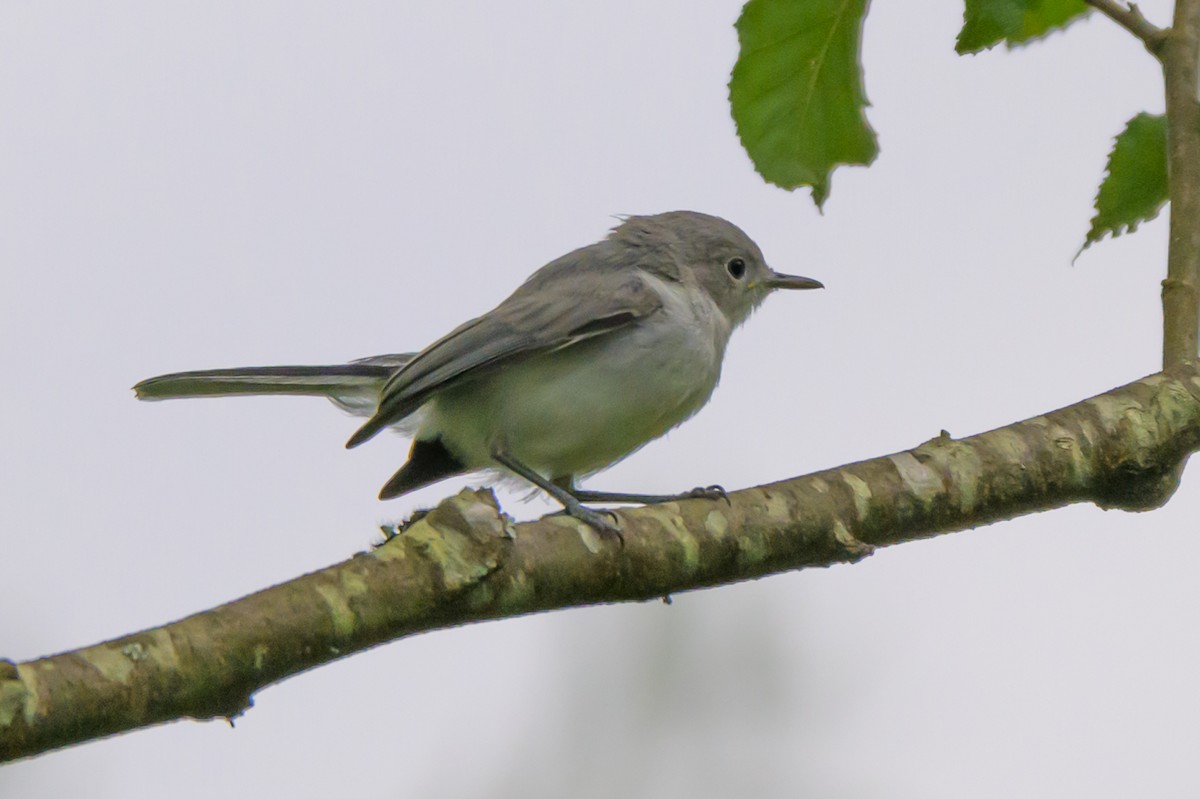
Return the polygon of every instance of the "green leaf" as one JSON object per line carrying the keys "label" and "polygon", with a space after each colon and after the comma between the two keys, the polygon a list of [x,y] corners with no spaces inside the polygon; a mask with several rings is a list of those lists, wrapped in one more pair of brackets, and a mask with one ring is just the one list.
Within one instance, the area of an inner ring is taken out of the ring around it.
{"label": "green leaf", "polygon": [[1118,236],[1127,231],[1132,233],[1141,222],[1153,219],[1168,200],[1167,143],[1166,116],[1141,113],[1130,120],[1123,131],[1117,136],[1107,164],[1107,174],[1100,186],[1095,204],[1096,212],[1080,252],[1109,233]]}
{"label": "green leaf", "polygon": [[1003,41],[1010,49],[1046,35],[1082,17],[1090,8],[1083,0],[964,0],[964,24],[956,43],[956,51],[960,54],[973,53],[990,48]]}
{"label": "green leaf", "polygon": [[870,164],[879,152],[875,135],[866,121],[864,108],[868,104],[863,90],[860,57],[861,30],[868,0],[748,0],[737,23],[741,50],[730,81],[731,110],[742,144],[764,180],[790,190],[811,185],[814,201],[820,208],[829,194],[830,173],[839,164]]}

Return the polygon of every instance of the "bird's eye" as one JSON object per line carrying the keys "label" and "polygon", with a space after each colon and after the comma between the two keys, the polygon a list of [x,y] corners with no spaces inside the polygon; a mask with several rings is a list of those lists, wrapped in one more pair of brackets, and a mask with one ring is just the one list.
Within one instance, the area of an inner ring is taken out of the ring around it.
{"label": "bird's eye", "polygon": [[727,264],[727,272],[735,279],[740,280],[746,274],[746,265],[743,259],[739,258],[732,258]]}

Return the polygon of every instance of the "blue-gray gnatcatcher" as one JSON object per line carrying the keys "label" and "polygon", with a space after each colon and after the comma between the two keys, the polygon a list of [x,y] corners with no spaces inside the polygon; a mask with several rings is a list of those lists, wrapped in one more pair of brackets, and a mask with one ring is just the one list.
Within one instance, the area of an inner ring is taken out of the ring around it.
{"label": "blue-gray gnatcatcher", "polygon": [[390,426],[414,436],[407,463],[381,488],[380,499],[392,498],[447,477],[499,466],[524,478],[556,498],[570,514],[604,531],[617,531],[611,516],[583,506],[582,502],[653,502],[723,493],[718,487],[668,496],[583,491],[574,482],[613,464],[694,415],[709,399],[717,384],[729,336],[774,289],[821,289],[818,280],[776,273],[765,264],[760,248],[738,227],[718,217],[687,211],[628,217],[604,240],[569,253],[539,269],[494,310],[461,325],[418,353],[376,356],[341,365],[255,367],[184,372],[151,378],[133,387],[139,399],[150,400],[217,395],[295,394],[324,396],[352,414],[369,417],[345,445],[353,448]]}

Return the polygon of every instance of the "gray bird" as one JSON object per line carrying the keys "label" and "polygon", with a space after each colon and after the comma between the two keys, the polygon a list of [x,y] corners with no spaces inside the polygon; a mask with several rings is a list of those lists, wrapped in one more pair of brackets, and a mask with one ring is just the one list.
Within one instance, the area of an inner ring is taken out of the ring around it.
{"label": "gray bird", "polygon": [[822,289],[817,280],[777,273],[768,267],[758,246],[740,229],[724,219],[696,212],[680,211],[624,219],[604,240],[568,253],[539,269],[495,309],[465,323],[417,353],[376,356],[341,365],[255,367],[184,372],[150,378],[133,387],[139,399],[152,400],[219,395],[291,394],[324,396],[351,414],[369,417],[347,442],[348,449],[362,444],[389,426],[413,436],[408,460],[383,487],[378,497],[386,500],[451,476],[483,469],[509,470],[549,493],[572,515],[603,531],[619,532],[612,517],[581,505],[585,502],[659,502],[687,497],[724,495],[718,486],[675,495],[592,492],[576,488],[576,480],[610,466],[694,415],[710,398],[718,382],[729,336],[774,289]]}

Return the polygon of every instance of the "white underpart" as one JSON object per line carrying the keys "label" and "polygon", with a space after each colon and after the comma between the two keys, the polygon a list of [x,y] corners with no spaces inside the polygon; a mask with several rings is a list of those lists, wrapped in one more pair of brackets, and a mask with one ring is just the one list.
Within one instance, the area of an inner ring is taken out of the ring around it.
{"label": "white underpart", "polygon": [[491,453],[498,447],[548,478],[584,476],[607,467],[691,417],[707,402],[718,382],[724,353],[733,326],[707,294],[644,273],[642,278],[663,299],[662,309],[628,328],[517,363],[465,385],[441,393],[424,406],[418,439],[441,437],[445,446],[471,469],[495,466]]}

